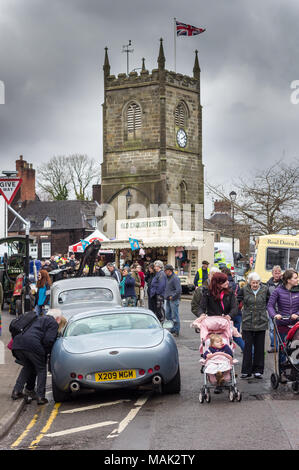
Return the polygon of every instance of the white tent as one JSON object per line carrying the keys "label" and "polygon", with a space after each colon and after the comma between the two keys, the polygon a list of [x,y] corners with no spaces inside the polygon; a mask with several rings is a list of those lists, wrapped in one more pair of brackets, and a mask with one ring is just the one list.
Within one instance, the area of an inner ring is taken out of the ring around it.
{"label": "white tent", "polygon": [[[109,241],[109,239],[103,234],[98,230],[95,230],[95,231],[84,239],[85,243],[86,242],[92,243],[94,240],[98,240],[101,242],[105,241]],[[69,246],[68,250],[69,252],[78,253],[83,253],[84,251],[81,240],[80,241],[73,245]]]}

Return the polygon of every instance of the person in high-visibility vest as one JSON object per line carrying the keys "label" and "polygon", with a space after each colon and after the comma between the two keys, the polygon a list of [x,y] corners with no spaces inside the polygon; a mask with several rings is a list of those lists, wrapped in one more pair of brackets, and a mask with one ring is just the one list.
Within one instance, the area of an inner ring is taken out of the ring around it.
{"label": "person in high-visibility vest", "polygon": [[202,267],[198,269],[194,279],[194,284],[195,288],[202,287],[203,283],[208,279],[209,271],[209,267],[208,269],[209,262],[207,261],[203,261],[202,263]]}

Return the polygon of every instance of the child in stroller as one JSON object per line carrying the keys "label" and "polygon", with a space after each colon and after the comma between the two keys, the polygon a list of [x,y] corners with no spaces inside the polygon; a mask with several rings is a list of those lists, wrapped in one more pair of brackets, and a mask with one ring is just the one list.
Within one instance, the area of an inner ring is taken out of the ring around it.
{"label": "child in stroller", "polygon": [[201,404],[205,400],[209,403],[211,400],[210,389],[214,388],[214,393],[220,393],[225,389],[229,389],[229,401],[241,401],[242,396],[236,385],[236,380],[234,366],[238,361],[234,359],[232,349],[236,348],[233,342],[233,327],[230,316],[207,316],[199,318],[193,322],[192,326],[199,330],[201,335],[201,342],[199,350],[201,354],[202,358],[199,362],[203,365],[202,370],[204,377],[204,384],[199,393],[199,400]]}

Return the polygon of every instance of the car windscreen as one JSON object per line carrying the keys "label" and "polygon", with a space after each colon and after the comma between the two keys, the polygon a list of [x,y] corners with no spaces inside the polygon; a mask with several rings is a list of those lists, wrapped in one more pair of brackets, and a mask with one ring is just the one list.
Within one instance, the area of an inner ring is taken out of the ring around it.
{"label": "car windscreen", "polygon": [[125,330],[146,329],[154,329],[161,328],[161,326],[157,319],[147,314],[131,313],[119,313],[115,314],[96,315],[77,320],[70,323],[64,333],[64,337],[73,336],[77,336],[87,334],[104,332]]}
{"label": "car windscreen", "polygon": [[69,305],[81,303],[85,303],[104,301],[104,302],[113,300],[113,294],[110,289],[97,287],[90,288],[83,288],[67,290],[59,293],[58,298],[58,303],[62,305]]}

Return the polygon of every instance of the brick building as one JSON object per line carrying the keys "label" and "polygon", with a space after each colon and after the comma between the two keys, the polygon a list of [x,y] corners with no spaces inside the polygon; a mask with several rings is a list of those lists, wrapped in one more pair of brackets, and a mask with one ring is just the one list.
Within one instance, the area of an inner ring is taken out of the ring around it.
{"label": "brick building", "polygon": [[[30,235],[36,238],[37,252],[38,259],[49,258],[50,254],[67,253],[69,246],[83,239],[95,230],[97,222],[95,215],[97,204],[92,201],[79,201],[75,200],[57,201],[40,201],[35,192],[35,171],[30,163],[29,164],[21,155],[16,162],[16,169],[18,172],[18,177],[22,178],[22,183],[15,197],[12,205],[17,212],[25,219],[30,221]],[[9,211],[8,226],[8,235],[12,236],[20,234],[24,235],[24,228],[21,222],[17,219]],[[100,186],[96,184],[93,190],[94,202],[99,198]]]}
{"label": "brick building", "polygon": [[148,210],[150,204],[178,204],[190,204],[190,211],[194,213],[194,205],[204,203],[202,151],[202,107],[200,101],[200,71],[197,52],[196,53],[192,77],[166,70],[163,43],[161,38],[158,60],[158,68],[148,72],[143,58],[141,73],[133,72],[129,74],[110,75],[110,66],[107,49],[105,53],[104,72],[103,135],[102,189],[102,202],[112,204],[118,219],[118,196],[125,196],[129,190],[132,197],[131,204],[138,203],[147,208],[147,213],[143,217],[152,216]]}
{"label": "brick building", "polygon": [[214,209],[212,213],[210,218],[205,220],[205,227],[215,231],[215,242],[220,241],[221,237],[225,237],[232,238],[233,234],[235,239],[239,239],[240,245],[240,253],[246,257],[249,257],[250,247],[250,226],[244,224],[240,224],[237,220],[233,223],[231,211],[231,205],[230,201],[224,200],[215,200],[214,203]]}

